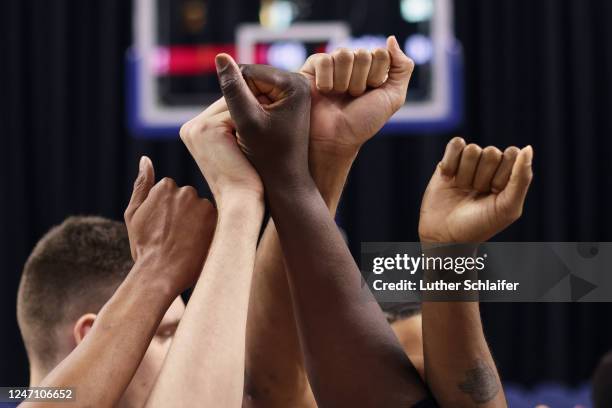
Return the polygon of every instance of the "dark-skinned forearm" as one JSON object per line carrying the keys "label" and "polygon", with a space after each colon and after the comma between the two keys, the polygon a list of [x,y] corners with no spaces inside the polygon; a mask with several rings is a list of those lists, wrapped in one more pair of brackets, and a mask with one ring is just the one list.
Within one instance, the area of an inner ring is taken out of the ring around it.
{"label": "dark-skinned forearm", "polygon": [[[251,301],[249,307],[246,364],[247,380],[245,398],[245,407],[259,407],[316,406],[306,376],[284,263],[282,251],[274,222],[270,219],[259,244],[253,280]],[[349,172],[356,155],[356,149],[352,152],[341,152],[316,149],[310,148],[311,171],[315,182],[329,209],[331,215],[334,216]],[[280,343],[275,340],[280,338],[284,339]]]}
{"label": "dark-skinned forearm", "polygon": [[[91,330],[73,352],[44,379],[39,386],[58,387],[75,387],[77,391],[77,403],[81,406],[113,406],[118,402],[134,375],[164,314],[178,294],[164,281],[151,278],[150,268],[165,268],[155,261],[142,260],[135,265],[125,280],[99,313]],[[47,404],[30,403],[26,406],[43,407]],[[49,406],[58,407],[58,403],[50,403]],[[161,270],[159,276],[166,272]],[[65,406],[71,406],[72,402]]]}
{"label": "dark-skinned forearm", "polygon": [[[271,211],[276,224],[287,264],[290,286],[309,377],[320,406],[409,406],[425,398],[426,391],[415,370],[401,348],[372,295],[362,284],[361,275],[338,229],[312,180],[297,184],[300,188],[285,188],[292,183],[266,184]],[[369,373],[365,376],[355,376],[354,373]]]}

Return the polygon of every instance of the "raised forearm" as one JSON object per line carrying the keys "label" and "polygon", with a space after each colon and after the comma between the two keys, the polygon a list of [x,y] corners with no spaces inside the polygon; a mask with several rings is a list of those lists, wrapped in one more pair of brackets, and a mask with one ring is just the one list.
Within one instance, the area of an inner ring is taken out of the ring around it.
{"label": "raised forearm", "polygon": [[285,271],[283,256],[274,222],[271,218],[266,227],[257,251],[247,325],[246,382],[244,407],[249,408],[268,408],[293,406],[301,407],[311,400],[308,383],[303,365],[303,360],[292,306],[291,297]]}
{"label": "raised forearm", "polygon": [[235,195],[219,203],[217,227],[208,258],[188,304],[157,382],[147,405],[151,407],[174,405],[187,406],[196,401],[203,406],[239,407],[242,403],[244,384],[244,355],[248,300],[255,258],[256,245],[263,215],[263,198],[259,197]]}
{"label": "raised forearm", "polygon": [[506,407],[505,399],[496,368],[483,334],[480,318],[478,303],[474,302],[424,302],[422,307],[425,369],[427,383],[441,407],[472,407],[476,405],[486,407]]}
{"label": "raised forearm", "polygon": [[[276,223],[287,265],[290,285],[309,376],[320,406],[410,406],[426,397],[426,391],[370,293],[362,283],[361,275],[351,255],[313,182],[306,182],[301,189],[287,189],[279,182],[279,188],[269,187],[268,193],[272,215]],[[354,377],[355,372],[369,373],[365,376]]]}
{"label": "raised forearm", "polygon": [[309,168],[313,179],[330,212],[331,216],[334,217],[345,185],[350,171],[358,152],[357,147],[347,148],[341,150],[323,146],[311,146],[309,152],[310,164]]}
{"label": "raised forearm", "polygon": [[[260,242],[257,254],[247,328],[247,352],[246,361],[247,383],[245,399],[245,407],[313,407],[315,403],[306,376],[285,269],[282,251],[274,222],[270,219]],[[310,167],[314,180],[333,218],[349,173],[355,154],[340,154],[310,147]],[[282,343],[276,342],[279,338],[283,339]]]}
{"label": "raised forearm", "polygon": [[[441,407],[472,407],[476,405],[484,407],[505,407],[506,403],[497,370],[484,336],[478,302],[453,302],[429,301],[425,298],[422,305],[422,317],[426,382]],[[459,249],[454,248],[445,254],[436,249],[435,256],[474,256],[473,248]],[[445,295],[432,292],[427,295],[443,300]]]}
{"label": "raised forearm", "polygon": [[[165,312],[178,294],[165,283],[151,279],[152,274],[142,272],[149,268],[164,268],[160,264],[143,260],[135,265],[129,275],[99,313],[91,330],[70,355],[47,376],[40,385],[50,387],[73,387],[78,390],[76,394],[78,406],[88,406],[111,407],[117,403],[133,377]],[[31,403],[26,406],[47,406],[46,404]],[[57,407],[59,403],[53,403],[48,406]]]}

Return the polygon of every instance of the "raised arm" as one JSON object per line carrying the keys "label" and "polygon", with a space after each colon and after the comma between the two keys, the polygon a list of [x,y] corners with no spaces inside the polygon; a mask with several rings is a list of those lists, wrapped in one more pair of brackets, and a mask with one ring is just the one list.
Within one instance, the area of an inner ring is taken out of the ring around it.
{"label": "raised arm", "polygon": [[[44,379],[39,386],[54,387],[75,387],[78,406],[113,407],[118,402],[133,377],[166,310],[181,292],[192,285],[198,276],[211,239],[215,221],[215,210],[208,201],[197,199],[192,188],[177,188],[172,180],[164,179],[154,186],[154,177],[152,164],[148,158],[143,157],[131,200],[125,215],[135,265],[124,281],[99,313],[92,328],[71,354]],[[60,407],[61,403],[24,403],[29,407]],[[73,406],[74,402],[66,402],[65,407]]]}
{"label": "raised arm", "polygon": [[[473,144],[466,146],[462,138],[454,138],[447,146],[444,157],[436,169],[423,198],[419,227],[419,233],[426,254],[427,248],[439,244],[464,244],[463,249],[449,248],[447,256],[473,256],[475,244],[486,241],[519,218],[532,177],[532,147],[527,147],[521,150],[515,147],[508,148],[504,153],[493,147],[483,149]],[[467,407],[506,407],[506,402],[497,370],[484,336],[478,302],[448,302],[424,301],[422,307],[425,368],[426,381],[441,406],[454,408]],[[445,250],[438,248],[435,256],[445,256]]]}
{"label": "raised arm", "polygon": [[[310,175],[308,167],[308,151],[310,100],[310,85],[303,77],[262,66],[246,66],[241,72],[230,57],[223,55],[217,57],[221,86],[238,129],[240,144],[262,178],[287,265],[290,286],[302,348],[310,381],[320,407],[356,406],[410,406],[426,398],[427,392],[414,368],[406,357],[373,297],[362,284],[361,275],[316,186]],[[243,78],[243,73],[251,85],[251,90]]]}
{"label": "raised arm", "polygon": [[[402,53],[394,39],[389,39],[389,49],[377,49],[373,51],[340,49],[331,54],[316,54],[310,57],[300,72],[310,80],[312,97],[309,160],[312,176],[333,218],[351,166],[362,144],[374,135],[377,129],[373,132],[360,124],[367,112],[381,126],[387,121],[394,108],[388,104],[403,102],[407,85],[412,71],[412,64]],[[274,222],[270,219],[258,248],[249,313],[247,344],[247,386],[245,396],[245,405],[251,407],[316,406],[306,377],[280,244]],[[394,67],[391,75],[401,89],[384,103],[372,104],[372,97],[389,89],[379,89],[386,81],[391,61]],[[280,345],[274,340],[279,338],[284,339]],[[356,126],[347,126],[351,122]]]}
{"label": "raised arm", "polygon": [[181,137],[199,166],[213,193],[218,207],[218,221],[210,251],[202,272],[191,297],[147,406],[152,407],[183,406],[193,406],[196,400],[199,407],[241,407],[244,387],[244,363],[247,311],[257,240],[264,212],[263,189],[259,177],[237,145],[231,118],[224,101],[220,100],[194,119],[184,125],[181,131]]}

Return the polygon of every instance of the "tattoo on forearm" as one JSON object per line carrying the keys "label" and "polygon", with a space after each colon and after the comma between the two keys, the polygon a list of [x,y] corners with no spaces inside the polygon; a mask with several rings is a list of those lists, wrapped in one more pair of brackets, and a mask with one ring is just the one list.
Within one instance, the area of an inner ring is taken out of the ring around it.
{"label": "tattoo on forearm", "polygon": [[498,394],[500,387],[494,369],[487,364],[483,359],[477,359],[474,363],[474,368],[470,369],[465,372],[465,380],[458,384],[458,388],[463,392],[469,395],[473,401],[479,404],[485,403],[493,399]]}

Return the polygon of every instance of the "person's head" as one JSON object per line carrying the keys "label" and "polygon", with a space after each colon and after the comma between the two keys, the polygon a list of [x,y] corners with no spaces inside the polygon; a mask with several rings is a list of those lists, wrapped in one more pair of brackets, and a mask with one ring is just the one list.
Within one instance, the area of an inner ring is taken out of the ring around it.
{"label": "person's head", "polygon": [[[110,298],[132,268],[133,264],[126,227],[122,223],[98,217],[70,217],[60,225],[54,227],[39,241],[26,262],[20,282],[17,304],[17,318],[30,363],[31,385],[36,385],[79,344],[92,326],[100,309]],[[184,311],[184,304],[179,297],[166,313],[148,350],[122,401],[126,405],[142,405],[145,401],[161,367],[170,344],[170,340]]]}

